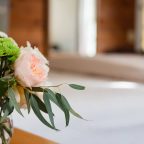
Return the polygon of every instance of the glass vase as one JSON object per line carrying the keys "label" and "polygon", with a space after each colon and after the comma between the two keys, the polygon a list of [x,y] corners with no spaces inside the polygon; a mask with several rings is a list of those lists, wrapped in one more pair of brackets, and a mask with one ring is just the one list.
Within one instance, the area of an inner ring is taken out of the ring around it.
{"label": "glass vase", "polygon": [[12,117],[10,116],[8,117],[1,123],[0,124],[0,144],[9,144],[12,136],[13,130],[13,124]]}

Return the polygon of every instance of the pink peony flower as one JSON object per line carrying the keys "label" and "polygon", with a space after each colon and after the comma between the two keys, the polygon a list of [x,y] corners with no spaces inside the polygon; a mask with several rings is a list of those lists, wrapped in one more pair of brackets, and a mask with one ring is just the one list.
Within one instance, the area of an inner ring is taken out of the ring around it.
{"label": "pink peony flower", "polygon": [[38,49],[38,48],[35,47],[34,49],[32,48],[29,42],[27,42],[27,47],[22,47],[21,49],[21,53],[17,60],[15,61],[14,68],[14,72],[15,76],[22,86],[23,85],[25,87],[32,87],[39,84],[47,79],[48,74],[49,70],[48,63],[47,59],[42,55]]}

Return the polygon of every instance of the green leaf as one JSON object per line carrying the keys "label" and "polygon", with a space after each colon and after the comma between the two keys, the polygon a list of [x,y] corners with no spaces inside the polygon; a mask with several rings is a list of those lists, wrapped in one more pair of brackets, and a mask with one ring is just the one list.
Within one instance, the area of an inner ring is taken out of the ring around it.
{"label": "green leaf", "polygon": [[31,106],[35,114],[41,122],[50,128],[55,129],[53,130],[58,130],[52,126],[52,125],[47,122],[41,113],[39,109],[37,101],[36,101],[34,96],[31,96],[30,100]]}
{"label": "green leaf", "polygon": [[14,108],[14,107],[11,102],[9,99],[3,107],[3,112],[4,114],[1,119],[1,122],[8,116],[13,112]]}
{"label": "green leaf", "polygon": [[30,92],[29,94],[28,90],[24,89],[24,93],[26,100],[27,105],[28,113],[30,113],[31,106],[30,105]]}
{"label": "green leaf", "polygon": [[[47,91],[49,95],[49,99],[54,103],[64,112],[66,121],[66,127],[69,123],[70,115],[69,116],[69,111],[64,107],[63,106],[63,105],[60,98],[58,93],[54,93],[52,90],[48,89],[45,90]],[[60,96],[61,96],[61,95],[60,94]]]}
{"label": "green leaf", "polygon": [[59,105],[63,111],[65,115],[66,122],[66,126],[68,126],[69,125],[70,117],[69,111],[65,106],[63,103],[61,97],[62,99],[62,95],[58,93],[56,93],[56,97],[59,104]]}
{"label": "green leaf", "polygon": [[66,125],[68,125],[69,121],[69,112],[75,116],[81,119],[84,119],[76,112],[75,112],[68,102],[65,97],[58,93],[55,94],[52,90],[48,89],[44,89],[49,93],[49,99],[54,103],[64,112],[66,120]]}
{"label": "green leaf", "polygon": [[8,86],[8,82],[1,79],[0,80],[0,96],[3,96],[5,92],[6,90],[7,92]]}
{"label": "green leaf", "polygon": [[20,109],[19,105],[16,100],[16,98],[14,92],[12,88],[9,88],[8,91],[8,96],[11,102],[18,113],[23,116],[23,115]]}
{"label": "green leaf", "polygon": [[37,102],[38,104],[39,109],[45,113],[48,113],[45,105],[40,99],[39,97],[33,94],[32,94]]}
{"label": "green leaf", "polygon": [[79,90],[84,90],[85,88],[85,87],[80,85],[74,84],[68,84],[71,88]]}
{"label": "green leaf", "polygon": [[56,92],[55,94],[52,90],[48,89],[45,89],[46,93],[47,91],[49,95],[49,99],[55,104],[63,111],[63,110],[58,101],[56,97]]}
{"label": "green leaf", "polygon": [[74,111],[72,107],[70,105],[66,98],[63,96],[61,96],[61,99],[66,108],[72,113],[70,114],[72,114],[77,117],[81,119],[83,119],[78,113]]}
{"label": "green leaf", "polygon": [[47,91],[49,95],[49,99],[59,107],[60,107],[58,102],[56,98],[56,94],[51,90],[49,89],[45,89],[46,93]]}
{"label": "green leaf", "polygon": [[[35,101],[36,100],[41,111],[45,112],[43,113],[48,113],[45,105],[41,100],[42,99],[38,99],[40,98],[34,94],[31,94],[35,97]],[[43,88],[39,87],[32,87],[32,89],[30,89],[31,91],[36,92],[44,92],[45,90]],[[54,115],[54,114],[53,113],[53,115]]]}
{"label": "green leaf", "polygon": [[53,114],[51,104],[49,98],[49,93],[48,92],[44,92],[43,99],[48,113],[52,126],[55,127],[54,122]]}

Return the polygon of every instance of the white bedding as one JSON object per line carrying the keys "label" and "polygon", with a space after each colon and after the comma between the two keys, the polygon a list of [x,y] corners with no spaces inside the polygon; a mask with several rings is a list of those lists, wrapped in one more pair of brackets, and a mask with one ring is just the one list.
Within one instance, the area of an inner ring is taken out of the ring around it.
{"label": "white bedding", "polygon": [[[39,122],[36,118],[32,112],[28,117],[23,118],[16,113],[13,116],[14,121],[14,125],[19,128],[26,130],[39,135],[46,138],[53,140],[61,144],[144,144],[144,85],[135,83],[109,80],[99,78],[82,76],[78,75],[74,75],[60,72],[51,72],[49,80],[54,84],[63,82],[72,83],[78,83],[86,86],[88,88],[84,91],[76,91],[66,86],[61,89],[72,105],[87,121],[82,120],[72,117],[69,127],[65,128],[63,120],[63,114],[55,108],[54,109],[56,113],[56,121],[57,125],[61,130],[60,132],[56,132],[48,128]],[[26,110],[23,112],[26,113]]]}

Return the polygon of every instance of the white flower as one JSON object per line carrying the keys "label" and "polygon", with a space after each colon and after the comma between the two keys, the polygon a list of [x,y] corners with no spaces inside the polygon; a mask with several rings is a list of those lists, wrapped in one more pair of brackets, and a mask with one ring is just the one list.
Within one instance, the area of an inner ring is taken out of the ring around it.
{"label": "white flower", "polygon": [[49,69],[48,65],[48,61],[40,52],[36,47],[33,49],[28,41],[27,46],[28,47],[22,47],[21,49],[21,53],[17,60],[15,61],[14,68],[14,72],[15,76],[21,84],[25,87],[31,87],[37,85],[42,82],[46,80],[48,75]]}
{"label": "white flower", "polygon": [[9,36],[5,33],[0,31],[0,37],[3,38],[7,38]]}

